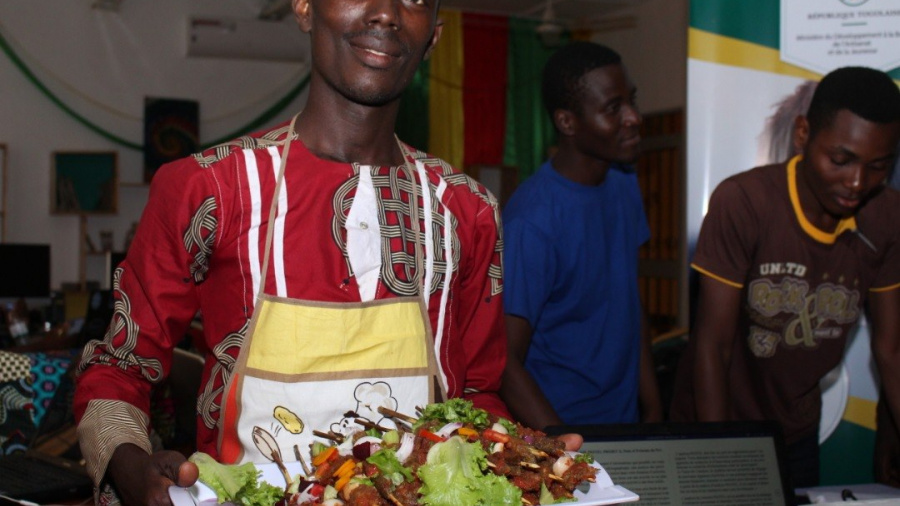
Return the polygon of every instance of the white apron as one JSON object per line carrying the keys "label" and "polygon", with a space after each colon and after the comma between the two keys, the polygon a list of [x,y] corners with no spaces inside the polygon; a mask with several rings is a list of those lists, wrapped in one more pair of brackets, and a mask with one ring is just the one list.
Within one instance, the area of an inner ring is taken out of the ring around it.
{"label": "white apron", "polygon": [[[421,295],[351,303],[308,301],[279,297],[264,293],[277,201],[294,132],[295,117],[292,121],[282,149],[281,165],[271,207],[259,293],[248,332],[225,391],[217,445],[220,459],[224,463],[272,462],[271,450],[276,449],[284,461],[295,461],[298,454],[308,460],[310,443],[322,439],[313,435],[313,430],[346,434],[362,429],[353,419],[363,418],[383,426],[393,424],[377,411],[380,406],[415,416],[415,408],[447,397],[439,379],[431,329],[423,298],[421,238],[418,214],[418,191],[414,192],[411,219],[417,242],[417,275]],[[400,144],[407,161],[406,149]]]}

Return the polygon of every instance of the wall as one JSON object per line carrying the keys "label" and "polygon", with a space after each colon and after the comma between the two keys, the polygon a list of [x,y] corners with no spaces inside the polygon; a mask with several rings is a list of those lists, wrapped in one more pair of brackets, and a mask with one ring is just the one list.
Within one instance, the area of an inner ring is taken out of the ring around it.
{"label": "wall", "polygon": [[[3,0],[0,4],[0,33],[37,77],[66,104],[104,130],[135,144],[143,143],[143,101],[146,96],[199,100],[201,144],[226,135],[241,127],[286,94],[308,71],[304,63],[275,62],[186,57],[188,17],[195,16],[247,19],[255,18],[257,3],[250,0],[124,0],[118,13],[91,9],[91,1],[35,0]],[[50,161],[53,150],[116,150],[119,155],[119,178],[124,183],[141,183],[144,160],[140,151],[118,145],[84,126],[57,107],[28,80],[5,54],[0,53],[0,141],[8,146],[7,242],[51,243],[52,249],[52,287],[78,279],[78,216],[50,216]],[[95,244],[99,242],[99,229],[113,229],[115,249],[121,249],[130,224],[138,219],[148,196],[148,186],[126,184],[119,188],[119,215],[88,218],[88,230]],[[301,96],[271,123],[283,121],[302,106],[306,96]]]}
{"label": "wall", "polygon": [[638,103],[643,113],[661,112],[684,108],[686,103],[686,77],[688,0],[636,0],[631,7],[609,13],[609,18],[634,18],[633,28],[611,30],[597,33],[592,37],[593,41],[610,46],[621,54],[630,76],[638,90]]}

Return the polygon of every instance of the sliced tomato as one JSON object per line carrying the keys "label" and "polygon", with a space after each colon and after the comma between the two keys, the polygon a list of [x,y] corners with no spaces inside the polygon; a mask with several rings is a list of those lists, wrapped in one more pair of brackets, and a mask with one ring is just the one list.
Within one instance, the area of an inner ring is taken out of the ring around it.
{"label": "sliced tomato", "polygon": [[509,435],[500,433],[500,432],[490,429],[485,429],[482,434],[484,438],[489,441],[501,443],[509,443],[510,439]]}
{"label": "sliced tomato", "polygon": [[436,442],[443,442],[444,438],[426,429],[423,428],[418,431],[418,436],[431,441]]}

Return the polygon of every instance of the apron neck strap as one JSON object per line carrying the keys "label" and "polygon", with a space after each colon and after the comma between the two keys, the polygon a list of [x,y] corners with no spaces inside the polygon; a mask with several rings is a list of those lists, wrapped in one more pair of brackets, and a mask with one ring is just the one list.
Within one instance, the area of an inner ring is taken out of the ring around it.
{"label": "apron neck strap", "polygon": [[[422,251],[424,244],[419,218],[420,183],[424,188],[425,180],[419,181],[417,167],[409,161],[412,157],[405,145],[404,145],[395,134],[395,139],[404,159],[404,166],[410,179],[412,188],[412,198],[410,204],[410,214],[411,226],[414,236],[416,281],[420,288],[420,295],[425,298],[424,275],[424,256]],[[261,276],[257,298],[261,297],[264,293],[273,237],[274,223],[291,143],[295,136],[295,125],[300,113],[296,113],[292,119],[283,143],[278,174],[269,212]]]}
{"label": "apron neck strap", "polygon": [[274,229],[274,225],[280,192],[283,183],[285,170],[291,143],[295,135],[295,124],[300,114],[299,112],[293,116],[284,140],[280,160],[280,165],[272,200],[270,207],[265,244],[262,270],[257,298],[261,297],[264,293],[267,278],[267,274]]}

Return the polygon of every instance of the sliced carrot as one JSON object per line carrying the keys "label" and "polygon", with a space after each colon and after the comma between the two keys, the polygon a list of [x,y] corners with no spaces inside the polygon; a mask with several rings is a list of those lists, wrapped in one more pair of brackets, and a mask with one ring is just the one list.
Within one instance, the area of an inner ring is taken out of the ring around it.
{"label": "sliced carrot", "polygon": [[352,474],[348,474],[350,475],[343,476],[336,481],[334,486],[336,490],[340,491],[350,480],[352,478]]}
{"label": "sliced carrot", "polygon": [[331,460],[332,457],[337,455],[337,448],[332,446],[327,448],[323,450],[317,455],[312,459],[313,465],[317,467]]}
{"label": "sliced carrot", "polygon": [[352,476],[355,472],[355,463],[352,459],[348,459],[341,464],[332,474],[332,476],[337,477],[342,477],[348,474]]}

